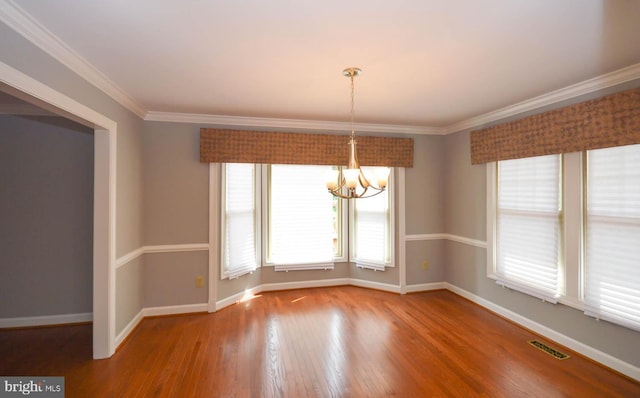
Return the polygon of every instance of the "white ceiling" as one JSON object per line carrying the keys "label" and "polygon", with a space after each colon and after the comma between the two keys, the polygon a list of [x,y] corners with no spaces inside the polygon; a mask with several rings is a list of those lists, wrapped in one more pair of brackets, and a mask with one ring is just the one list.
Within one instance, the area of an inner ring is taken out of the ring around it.
{"label": "white ceiling", "polygon": [[25,17],[64,43],[73,55],[84,59],[121,90],[135,108],[143,111],[326,121],[348,121],[349,108],[349,82],[341,73],[345,67],[358,66],[364,71],[355,81],[356,122],[441,128],[640,63],[640,1],[626,0],[363,0],[338,1],[252,0],[22,0],[8,3],[11,8],[26,12]]}

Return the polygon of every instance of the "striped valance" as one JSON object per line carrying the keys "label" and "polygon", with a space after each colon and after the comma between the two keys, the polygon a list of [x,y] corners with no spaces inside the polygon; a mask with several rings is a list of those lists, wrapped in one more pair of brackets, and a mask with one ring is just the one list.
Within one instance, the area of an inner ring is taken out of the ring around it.
{"label": "striped valance", "polygon": [[[317,134],[251,131],[201,128],[200,133],[200,162],[228,163],[297,164],[334,165],[346,164],[348,156],[348,146],[349,136],[343,135]],[[414,154],[413,139],[408,138],[357,136],[357,152],[360,163],[367,166],[412,167]]]}
{"label": "striped valance", "polygon": [[640,143],[640,88],[637,88],[535,115],[471,132],[471,163],[476,164],[503,160],[579,151]]}

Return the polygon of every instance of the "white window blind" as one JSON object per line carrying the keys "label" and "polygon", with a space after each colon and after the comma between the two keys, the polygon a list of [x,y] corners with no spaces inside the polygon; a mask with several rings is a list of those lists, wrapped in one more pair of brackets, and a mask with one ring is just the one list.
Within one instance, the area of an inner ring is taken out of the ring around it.
{"label": "white window blind", "polygon": [[498,283],[503,285],[546,300],[555,303],[558,295],[558,271],[560,260],[560,228],[561,206],[560,173],[561,158],[559,154],[537,157],[502,161],[498,162],[496,252],[496,271]]}
{"label": "white window blind", "polygon": [[[390,180],[389,187],[386,191],[373,197],[353,200],[353,207],[352,250],[353,259],[359,267],[384,270],[385,266],[391,265],[392,239],[390,195],[392,184]],[[376,175],[376,167],[362,167],[363,172],[367,177]]]}
{"label": "white window blind", "polygon": [[269,178],[268,249],[268,262],[275,264],[277,270],[310,269],[333,269],[335,232],[334,227],[334,199],[326,190],[325,175],[332,166],[292,165],[271,165]]}
{"label": "white window blind", "polygon": [[587,205],[584,296],[587,315],[611,321],[636,330],[640,330],[640,145],[634,145],[588,151]]}
{"label": "white window blind", "polygon": [[223,238],[223,259],[222,278],[233,278],[254,271],[258,264],[258,257],[256,227],[257,212],[256,214],[255,168],[253,164],[224,164],[223,169]]}

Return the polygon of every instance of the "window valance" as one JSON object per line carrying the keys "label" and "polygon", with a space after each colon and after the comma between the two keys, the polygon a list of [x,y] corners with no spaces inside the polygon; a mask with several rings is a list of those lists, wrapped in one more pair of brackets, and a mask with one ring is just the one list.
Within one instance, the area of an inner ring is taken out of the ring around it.
{"label": "window valance", "polygon": [[[349,136],[343,135],[272,132],[200,128],[200,161],[207,163],[243,163],[288,164],[341,165],[347,162]],[[357,150],[360,163],[367,166],[413,167],[414,146],[412,138],[381,137],[373,136],[357,136]]]}
{"label": "window valance", "polygon": [[584,102],[471,132],[470,136],[471,146],[471,163],[477,164],[503,160],[572,152],[640,143],[640,88],[637,88]]}

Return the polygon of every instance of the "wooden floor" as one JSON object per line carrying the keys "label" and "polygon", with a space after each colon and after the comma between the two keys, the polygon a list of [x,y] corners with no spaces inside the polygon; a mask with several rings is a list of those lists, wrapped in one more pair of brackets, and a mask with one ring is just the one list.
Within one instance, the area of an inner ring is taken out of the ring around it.
{"label": "wooden floor", "polygon": [[354,287],[338,287],[266,293],[215,313],[145,319],[111,359],[91,361],[91,325],[0,331],[0,375],[65,376],[67,397],[424,397],[453,397],[640,397],[640,384],[618,375],[568,351],[571,359],[559,360],[529,345],[528,341],[539,337],[447,291],[437,291],[404,296]]}

